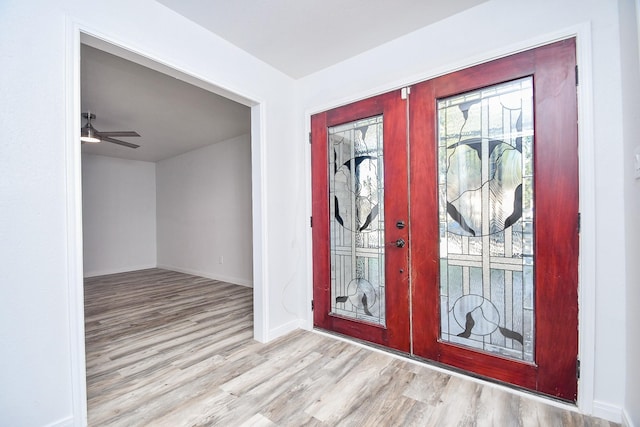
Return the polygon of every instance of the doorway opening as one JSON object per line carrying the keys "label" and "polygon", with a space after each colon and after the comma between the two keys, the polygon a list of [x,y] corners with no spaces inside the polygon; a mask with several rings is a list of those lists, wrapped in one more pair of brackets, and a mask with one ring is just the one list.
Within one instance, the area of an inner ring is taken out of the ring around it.
{"label": "doorway opening", "polygon": [[[260,185],[261,168],[263,163],[261,145],[262,108],[260,104],[242,96],[211,84],[166,65],[83,32],[78,31],[73,58],[74,68],[80,72],[81,49],[88,48],[101,51],[133,63],[137,67],[149,67],[157,74],[166,74],[183,84],[189,84],[198,90],[211,92],[211,96],[224,97],[246,110],[246,131],[240,135],[227,137],[219,144],[234,148],[233,142],[239,142],[243,147],[238,154],[243,158],[243,170],[227,170],[226,178],[242,177],[244,188],[249,189],[242,195],[249,201],[244,207],[246,222],[243,227],[248,230],[243,242],[243,266],[250,271],[248,277],[240,277],[232,273],[216,279],[228,282],[235,282],[246,287],[253,285],[250,311],[253,315],[251,335],[258,341],[265,341],[266,322],[263,315],[264,311],[264,281],[262,269],[261,250],[263,243],[262,189]],[[85,353],[83,324],[84,318],[82,299],[83,276],[82,233],[81,152],[79,145],[74,141],[75,146],[68,146],[70,193],[69,204],[71,232],[69,237],[75,250],[70,257],[70,268],[73,272],[72,296],[73,312],[78,314],[72,321],[76,334],[74,347],[79,354],[75,356],[79,369],[76,380],[78,384],[84,384]],[[74,128],[78,129],[85,124],[80,117],[86,106],[80,98],[83,74],[76,72],[72,77],[75,94],[72,110]],[[235,254],[226,252],[210,256],[217,265],[224,266],[234,263]],[[134,162],[152,163],[152,161],[121,158],[113,155],[107,163],[116,161],[116,172],[125,163],[124,171]],[[77,406],[86,410],[86,390],[78,385]],[[102,114],[104,122],[94,121],[93,125],[103,131],[111,131],[108,115]],[[206,269],[185,268],[186,272],[194,274],[207,273]],[[93,273],[115,273],[115,271],[94,269]],[[143,262],[138,267],[154,267]],[[99,153],[90,153],[89,156],[99,157]],[[167,167],[169,176],[175,171]],[[114,167],[108,172],[113,177]]]}

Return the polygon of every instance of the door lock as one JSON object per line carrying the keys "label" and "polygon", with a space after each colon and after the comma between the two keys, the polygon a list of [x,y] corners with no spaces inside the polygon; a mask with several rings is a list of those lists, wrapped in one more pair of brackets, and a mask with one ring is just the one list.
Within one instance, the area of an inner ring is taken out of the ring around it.
{"label": "door lock", "polygon": [[406,243],[404,239],[400,238],[401,239],[396,240],[395,245],[400,248],[401,248],[405,247]]}

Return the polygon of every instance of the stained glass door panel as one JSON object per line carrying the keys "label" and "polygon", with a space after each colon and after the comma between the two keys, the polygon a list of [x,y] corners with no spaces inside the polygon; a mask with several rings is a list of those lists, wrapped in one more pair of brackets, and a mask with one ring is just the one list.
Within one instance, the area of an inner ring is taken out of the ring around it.
{"label": "stained glass door panel", "polygon": [[534,129],[533,124],[533,81],[531,77],[521,79],[442,99],[437,102],[438,126],[438,153],[440,298],[441,340],[456,343],[511,358],[530,362],[534,361],[534,280],[533,203],[534,199],[533,176]]}
{"label": "stained glass door panel", "polygon": [[577,123],[575,67],[575,39],[552,44],[450,74],[412,86],[409,110],[411,153],[410,161],[411,247],[414,355],[570,401],[576,400],[577,319],[578,205]]}
{"label": "stained glass door panel", "polygon": [[331,313],[385,326],[385,281],[384,268],[385,256],[384,225],[384,186],[383,115],[356,121],[329,128],[329,188],[331,247]]}
{"label": "stained glass door panel", "polygon": [[407,352],[410,348],[409,324],[408,247],[399,242],[408,242],[408,223],[406,103],[398,91],[389,93],[312,116],[312,153],[314,280],[314,323],[316,327],[340,333]]}

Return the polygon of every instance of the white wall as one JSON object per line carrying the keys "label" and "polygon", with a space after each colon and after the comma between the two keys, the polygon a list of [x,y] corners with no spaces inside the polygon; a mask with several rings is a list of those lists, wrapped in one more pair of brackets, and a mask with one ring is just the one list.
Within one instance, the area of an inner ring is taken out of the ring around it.
{"label": "white wall", "polygon": [[622,64],[621,83],[624,88],[622,95],[623,106],[624,164],[625,215],[626,237],[627,286],[626,293],[626,333],[626,381],[625,418],[629,426],[640,426],[640,356],[640,311],[637,306],[640,301],[640,224],[640,180],[634,177],[634,155],[640,152],[640,98],[640,68],[637,18],[640,14],[640,1],[622,0],[619,3],[621,54]]}
{"label": "white wall", "polygon": [[[79,196],[79,151],[74,142],[80,127],[76,33],[78,27],[260,103],[252,111],[252,154],[252,165],[263,173],[253,177],[254,209],[262,214],[254,226],[255,250],[263,256],[254,259],[260,270],[254,278],[257,324],[265,327],[257,332],[259,339],[269,339],[296,327],[303,310],[308,325],[311,263],[308,227],[309,199],[308,143],[304,127],[309,125],[306,113],[334,106],[490,57],[495,52],[578,24],[589,23],[592,33],[593,116],[595,197],[598,208],[583,212],[584,221],[595,223],[591,241],[597,241],[595,273],[596,292],[594,350],[595,369],[582,375],[594,381],[594,412],[613,418],[625,400],[625,342],[627,326],[625,319],[625,254],[622,245],[626,231],[620,212],[628,213],[623,197],[630,192],[620,166],[626,161],[622,139],[619,32],[617,3],[609,0],[538,0],[494,0],[297,82],[151,0],[97,0],[90,2],[75,0],[5,0],[0,3],[0,167],[0,337],[0,425],[84,425],[83,359],[81,305],[81,279],[77,273],[81,258],[77,233]],[[629,253],[629,259],[638,260],[638,253]]]}
{"label": "white wall", "polygon": [[156,163],[127,160],[95,155],[83,154],[82,159],[83,214],[83,246],[84,276],[87,277],[156,267]]}
{"label": "white wall", "polygon": [[[592,113],[594,121],[581,124],[581,130],[590,135],[582,135],[580,144],[591,144],[580,151],[592,152],[596,163],[590,164],[590,158],[581,158],[581,188],[589,190],[581,195],[582,202],[595,198],[595,209],[587,203],[583,206],[582,257],[589,251],[595,254],[595,264],[582,271],[593,271],[593,277],[581,277],[581,297],[589,296],[588,284],[593,284],[589,301],[594,306],[581,327],[582,358],[592,363],[583,363],[581,383],[590,384],[581,388],[581,410],[619,422],[625,399],[625,343],[627,327],[633,328],[631,333],[638,334],[638,324],[630,325],[625,320],[625,294],[626,286],[624,241],[626,232],[621,213],[625,211],[625,183],[621,166],[626,158],[623,154],[622,115],[622,96],[617,2],[607,0],[571,0],[557,1],[491,0],[472,9],[398,39],[298,81],[300,106],[307,113],[304,119],[308,130],[310,114],[480,62],[540,43],[580,30],[587,38],[578,40],[580,59],[585,66],[581,71],[584,85],[590,85],[588,76],[592,76],[593,86],[580,88],[580,92],[587,95],[581,102],[583,120]],[[638,249],[635,245],[626,259],[638,259]],[[305,292],[311,295],[311,284]],[[312,261],[308,255],[309,270]]]}
{"label": "white wall", "polygon": [[251,176],[251,140],[248,134],[180,155],[157,163],[157,199],[158,267],[166,268],[252,287]]}
{"label": "white wall", "polygon": [[158,164],[86,154],[82,156],[84,268],[85,277],[156,267],[165,268],[252,287],[251,147],[251,139],[248,134],[162,161]]}
{"label": "white wall", "polygon": [[259,104],[251,113],[260,120],[252,128],[253,167],[261,172],[254,178],[258,189],[256,234],[261,243],[255,247],[266,255],[258,261],[261,270],[254,279],[254,292],[259,303],[256,310],[257,339],[266,340],[298,326],[298,313],[286,309],[283,289],[293,276],[299,284],[306,276],[299,254],[304,252],[306,242],[300,239],[308,222],[294,210],[282,210],[289,202],[304,207],[304,185],[289,185],[305,178],[301,171],[287,167],[305,159],[291,126],[294,121],[294,84],[291,79],[152,0],[97,0],[89,2],[77,0],[3,0],[0,4],[0,184],[0,302],[0,425],[84,425],[84,360],[82,310],[81,243],[79,233],[80,156],[77,141],[80,127],[78,37],[79,28],[234,92]]}
{"label": "white wall", "polygon": [[82,155],[84,268],[85,277],[156,267],[166,268],[252,287],[251,148],[249,134],[162,161],[158,164],[93,155]]}

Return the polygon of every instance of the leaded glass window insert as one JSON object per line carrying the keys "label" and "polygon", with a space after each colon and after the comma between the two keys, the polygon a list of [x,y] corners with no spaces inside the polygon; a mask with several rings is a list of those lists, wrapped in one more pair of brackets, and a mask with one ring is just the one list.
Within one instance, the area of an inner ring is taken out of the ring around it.
{"label": "leaded glass window insert", "polygon": [[337,126],[328,129],[329,158],[329,177],[331,280],[331,314],[366,321],[385,326],[385,260],[384,237],[384,180],[383,157],[383,124],[382,115]]}
{"label": "leaded glass window insert", "polygon": [[528,362],[534,361],[534,252],[533,229],[534,195],[533,166],[534,158],[533,79],[529,77],[438,100],[438,183],[439,187],[441,340]]}

